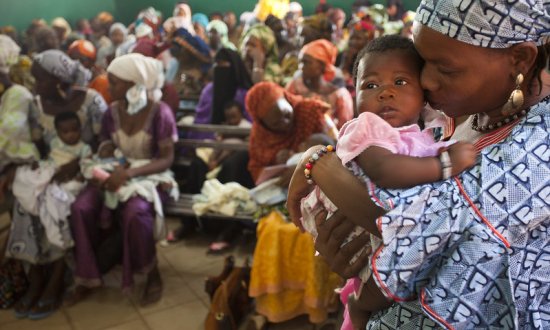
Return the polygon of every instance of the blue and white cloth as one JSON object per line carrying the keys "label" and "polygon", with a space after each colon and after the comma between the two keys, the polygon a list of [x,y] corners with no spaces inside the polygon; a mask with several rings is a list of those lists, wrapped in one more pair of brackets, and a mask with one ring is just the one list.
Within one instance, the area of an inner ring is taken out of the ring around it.
{"label": "blue and white cloth", "polygon": [[377,188],[375,193],[380,200],[392,200],[395,208],[378,220],[384,245],[374,254],[372,265],[375,280],[386,295],[397,302],[390,308],[373,315],[366,329],[409,329],[441,327],[460,329],[550,329],[550,105],[546,99],[531,108],[527,116],[516,125],[505,139],[481,150],[476,166],[453,179],[419,186],[405,190],[388,190]]}

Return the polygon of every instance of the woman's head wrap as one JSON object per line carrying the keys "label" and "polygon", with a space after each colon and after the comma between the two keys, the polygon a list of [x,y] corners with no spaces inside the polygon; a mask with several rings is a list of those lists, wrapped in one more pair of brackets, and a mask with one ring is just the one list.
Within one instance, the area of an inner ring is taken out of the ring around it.
{"label": "woman's head wrap", "polygon": [[209,22],[208,16],[203,13],[197,13],[192,15],[192,21],[193,23],[197,23],[201,25],[202,25],[205,30]]}
{"label": "woman's head wrap", "polygon": [[323,62],[325,66],[325,69],[323,77],[326,81],[332,81],[335,76],[335,69],[334,65],[338,52],[337,48],[330,42],[324,39],[318,39],[307,44],[302,47],[301,54],[306,54],[314,58]]}
{"label": "woman's head wrap", "polygon": [[91,72],[85,68],[77,61],[71,59],[71,58],[61,51],[56,49],[47,50],[34,56],[34,62],[41,66],[45,71],[59,79],[63,82],[75,86],[86,86],[91,77]]}
{"label": "woman's head wrap", "polygon": [[234,50],[236,50],[236,48],[234,44],[229,41],[228,36],[228,28],[225,22],[218,20],[213,20],[209,22],[209,23],[206,30],[209,32],[213,29],[214,30],[216,30],[220,37],[220,42],[222,47],[227,48]]}
{"label": "woman's head wrap", "polygon": [[78,39],[80,40],[75,40],[70,46],[68,50],[68,54],[78,53],[93,61],[97,60],[96,59],[96,49],[92,43],[90,41],[82,39]]}
{"label": "woman's head wrap", "polygon": [[122,32],[124,36],[124,40],[126,39],[128,32],[128,30],[125,25],[119,22],[112,24],[109,30],[109,36],[111,36],[114,31],[117,30],[118,30]]}
{"label": "woman's head wrap", "polygon": [[53,18],[51,25],[53,27],[64,29],[64,31],[63,38],[67,38],[72,31],[70,24],[62,17],[58,17],[54,19]]}
{"label": "woman's head wrap", "polygon": [[9,37],[5,35],[0,35],[0,73],[8,74],[10,66],[16,64],[18,60],[18,56],[20,52],[20,47]]}
{"label": "woman's head wrap", "polygon": [[449,37],[471,45],[489,48],[506,48],[513,44],[529,41],[535,42],[539,45],[544,44],[545,38],[550,35],[550,2],[545,0],[525,0],[503,1],[477,0],[462,1],[450,0],[422,0],[417,10],[415,21]]}
{"label": "woman's head wrap", "polygon": [[[186,29],[190,34],[195,35],[195,31],[192,22],[192,13],[191,9],[189,5],[185,3],[178,3],[174,8],[173,17],[168,18],[163,25],[165,31],[173,31],[182,28]],[[183,10],[183,14],[179,16],[180,10]]]}
{"label": "woman's head wrap", "polygon": [[146,106],[148,98],[156,102],[160,100],[162,96],[161,88],[163,87],[164,81],[163,67],[161,62],[155,59],[136,53],[132,53],[115,58],[106,70],[110,73],[123,80],[135,83],[133,87],[129,89],[126,94],[126,98],[128,102],[128,114],[136,114]]}

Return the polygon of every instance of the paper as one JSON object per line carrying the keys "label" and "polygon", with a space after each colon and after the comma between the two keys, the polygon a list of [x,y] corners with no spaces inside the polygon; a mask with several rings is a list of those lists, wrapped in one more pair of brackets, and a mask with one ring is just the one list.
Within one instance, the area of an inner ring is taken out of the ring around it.
{"label": "paper", "polygon": [[257,185],[261,184],[267,180],[279,175],[283,173],[286,169],[293,168],[296,166],[289,166],[285,164],[279,164],[281,165],[277,165],[264,167],[258,178],[255,183]]}

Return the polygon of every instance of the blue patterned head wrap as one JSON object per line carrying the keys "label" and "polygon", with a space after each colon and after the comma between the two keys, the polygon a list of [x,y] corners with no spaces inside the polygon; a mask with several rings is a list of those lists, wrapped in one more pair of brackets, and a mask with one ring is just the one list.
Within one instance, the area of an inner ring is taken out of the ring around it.
{"label": "blue patterned head wrap", "polygon": [[484,0],[422,0],[417,10],[416,21],[445,35],[468,44],[489,48],[506,48],[514,44],[529,41],[535,42],[539,45],[544,44],[550,33],[550,0],[502,0],[498,1]]}

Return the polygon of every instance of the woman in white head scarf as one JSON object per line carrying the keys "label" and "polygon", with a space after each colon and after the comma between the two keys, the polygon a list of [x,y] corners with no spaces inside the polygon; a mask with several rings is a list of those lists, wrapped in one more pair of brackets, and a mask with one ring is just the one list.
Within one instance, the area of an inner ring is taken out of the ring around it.
{"label": "woman in white head scarf", "polygon": [[[177,140],[176,124],[172,111],[168,105],[159,101],[162,95],[160,89],[164,81],[161,64],[158,60],[134,53],[117,57],[107,68],[113,102],[103,118],[101,140],[111,141],[122,153],[126,159],[151,160],[146,165],[132,168],[117,167],[110,176],[102,185],[103,189],[114,192],[134,177],[142,177],[160,173],[169,169],[172,164],[174,155],[174,144]],[[140,196],[135,196],[117,205],[117,212],[123,239],[122,250],[123,267],[122,288],[127,291],[133,287],[133,275],[138,272],[147,273],[147,281],[142,300],[144,305],[158,301],[162,293],[162,282],[158,271],[154,238],[163,237],[164,222],[158,215],[157,200],[165,201],[169,194],[158,186],[155,199],[147,200]],[[70,301],[77,302],[89,289],[101,285],[101,271],[96,267],[97,263],[94,247],[100,223],[110,223],[110,213],[101,212],[102,206],[101,190],[94,186],[88,186],[73,204],[71,219],[75,243],[75,279],[77,286]]]}

